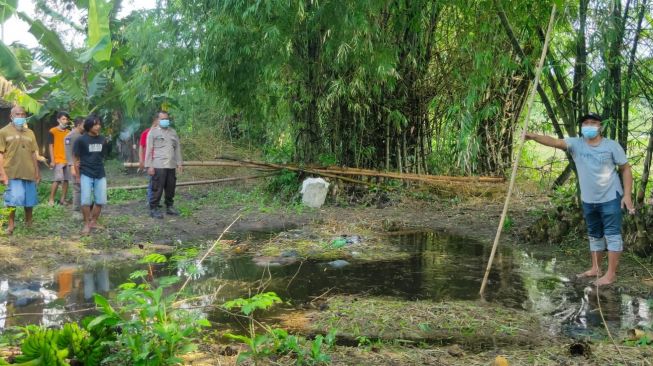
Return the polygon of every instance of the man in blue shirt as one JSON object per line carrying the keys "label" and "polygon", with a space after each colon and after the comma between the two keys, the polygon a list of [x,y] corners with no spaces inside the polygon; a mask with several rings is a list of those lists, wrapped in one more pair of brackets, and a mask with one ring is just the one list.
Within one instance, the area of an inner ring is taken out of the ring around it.
{"label": "man in blue shirt", "polygon": [[[572,138],[560,139],[532,133],[526,133],[526,139],[535,141],[543,145],[561,149],[569,152],[577,168],[584,217],[587,224],[592,264],[590,269],[578,275],[578,277],[597,277],[601,275],[601,263],[604,251],[608,250],[608,271],[594,282],[598,286],[610,284],[616,280],[616,273],[621,252],[623,251],[623,241],[621,233],[622,217],[621,209],[626,208],[631,215],[635,212],[631,197],[632,183],[632,172],[623,148],[615,141],[601,136],[601,117],[593,113],[580,117],[582,138]],[[617,174],[617,166],[623,178],[623,188]]]}

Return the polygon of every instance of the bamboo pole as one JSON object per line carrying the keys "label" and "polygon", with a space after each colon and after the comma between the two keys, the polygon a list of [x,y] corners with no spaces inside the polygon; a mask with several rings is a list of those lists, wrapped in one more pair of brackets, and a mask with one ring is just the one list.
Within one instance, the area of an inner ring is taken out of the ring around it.
{"label": "bamboo pole", "polygon": [[[232,161],[228,160],[214,160],[210,161],[189,161],[183,162],[182,166],[203,167],[241,167],[248,168],[261,169],[261,165],[235,160]],[[135,162],[126,162],[122,164],[126,168],[139,168],[139,163]],[[269,168],[265,170],[273,170]]]}
{"label": "bamboo pole", "polygon": [[525,136],[528,129],[528,125],[536,91],[538,87],[540,77],[547,52],[554,23],[556,10],[556,6],[554,2],[552,9],[550,18],[541,55],[535,75],[535,78],[531,87],[531,91],[527,105],[527,112],[520,138],[517,154],[513,161],[512,171],[509,186],[502,213],[498,226],[495,238],[479,293],[482,298],[485,289],[496,251],[502,231],[515,181],[518,167],[525,140]]}
{"label": "bamboo pole", "polygon": [[[264,170],[271,170],[286,169],[294,171],[304,171],[308,173],[331,177],[355,183],[363,183],[360,181],[347,179],[336,175],[369,176],[391,178],[395,179],[421,181],[427,183],[440,182],[472,182],[495,183],[501,183],[506,180],[501,177],[485,177],[441,176],[422,174],[406,173],[384,172],[368,169],[341,167],[313,167],[315,166],[302,167],[286,164],[278,164],[245,160],[228,159],[230,160],[196,161],[188,161],[183,163],[184,166],[207,167],[240,167]],[[124,167],[129,168],[139,167],[138,163],[123,163]]]}
{"label": "bamboo pole", "polygon": [[[205,180],[186,182],[177,182],[176,185],[177,187],[184,186],[189,186],[218,183],[234,181],[242,180],[246,180],[259,178],[271,176],[277,174],[276,172],[273,173],[260,175],[239,177],[221,178],[222,179]],[[131,190],[146,189],[149,185],[139,185],[137,186],[122,186],[108,187],[107,190]]]}
{"label": "bamboo pole", "polygon": [[500,183],[505,181],[505,179],[501,177],[489,177],[485,176],[475,177],[453,176],[441,176],[421,174],[407,173],[382,172],[374,170],[356,168],[334,167],[329,167],[325,168],[316,168],[313,170],[320,172],[327,172],[347,175],[351,175],[374,176],[408,180],[429,181],[470,182]]}

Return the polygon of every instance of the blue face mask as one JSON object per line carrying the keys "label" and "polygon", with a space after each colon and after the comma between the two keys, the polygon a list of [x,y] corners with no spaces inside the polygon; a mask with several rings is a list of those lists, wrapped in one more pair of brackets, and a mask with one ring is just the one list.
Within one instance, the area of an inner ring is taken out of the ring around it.
{"label": "blue face mask", "polygon": [[26,122],[26,118],[22,117],[14,117],[13,122],[17,127],[22,127],[24,126]]}
{"label": "blue face mask", "polygon": [[599,132],[599,127],[595,126],[582,126],[581,128],[581,132],[584,138],[591,139],[592,139],[598,136]]}
{"label": "blue face mask", "polygon": [[168,128],[170,124],[170,121],[167,119],[163,119],[159,121],[159,126],[162,128]]}

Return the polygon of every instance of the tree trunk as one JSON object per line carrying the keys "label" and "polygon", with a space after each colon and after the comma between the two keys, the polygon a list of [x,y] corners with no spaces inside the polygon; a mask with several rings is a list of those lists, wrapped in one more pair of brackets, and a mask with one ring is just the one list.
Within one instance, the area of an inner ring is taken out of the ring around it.
{"label": "tree trunk", "polygon": [[643,167],[643,171],[638,192],[636,198],[636,206],[640,209],[643,205],[650,172],[651,161],[653,153],[653,117],[651,120],[651,127],[649,131],[649,139],[647,147],[646,154]]}
{"label": "tree trunk", "polygon": [[589,0],[579,0],[579,29],[576,36],[576,51],[574,67],[574,74],[572,92],[572,98],[574,106],[574,121],[578,120],[579,117],[588,113],[587,89],[586,86],[585,81],[587,73],[587,66],[586,33],[587,12]]}

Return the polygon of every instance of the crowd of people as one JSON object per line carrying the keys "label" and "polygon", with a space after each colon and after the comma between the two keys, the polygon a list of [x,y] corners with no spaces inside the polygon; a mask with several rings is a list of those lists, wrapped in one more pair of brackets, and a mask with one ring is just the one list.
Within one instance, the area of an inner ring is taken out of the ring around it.
{"label": "crowd of people", "polygon": [[[50,189],[48,205],[57,203],[67,206],[71,204],[73,212],[80,212],[83,220],[82,235],[103,228],[98,222],[102,209],[107,203],[107,181],[104,163],[107,147],[107,139],[101,134],[102,122],[98,116],[78,117],[71,121],[70,115],[64,111],[56,114],[57,125],[48,131],[48,149],[53,177]],[[38,164],[41,159],[35,133],[28,127],[26,110],[20,106],[15,106],[11,109],[10,122],[0,130],[0,180],[5,187],[4,204],[9,210],[5,234],[12,235],[16,226],[16,209],[20,207],[24,209],[25,227],[31,227],[33,219],[33,209],[38,203],[38,186],[41,176]],[[182,160],[180,140],[175,130],[170,126],[170,117],[167,111],[159,111],[152,117],[152,126],[141,133],[139,159],[140,168],[146,171],[149,177],[147,199],[151,218],[163,219],[160,203],[163,196],[167,215],[179,215],[174,206],[174,201],[177,173],[182,171]],[[72,202],[67,199],[69,184],[72,184]],[[59,200],[55,201],[60,186]]]}

